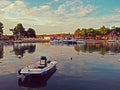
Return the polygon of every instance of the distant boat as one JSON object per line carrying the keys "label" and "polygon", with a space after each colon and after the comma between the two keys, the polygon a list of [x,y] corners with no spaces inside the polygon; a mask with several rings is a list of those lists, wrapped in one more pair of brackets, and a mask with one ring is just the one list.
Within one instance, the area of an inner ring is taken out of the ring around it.
{"label": "distant boat", "polygon": [[76,39],[72,38],[68,39],[64,39],[63,42],[65,44],[77,44]]}
{"label": "distant boat", "polygon": [[87,42],[83,39],[78,39],[76,40],[77,44],[85,44]]}
{"label": "distant boat", "polygon": [[22,40],[14,40],[14,43],[22,43]]}
{"label": "distant boat", "polygon": [[118,40],[113,39],[109,39],[106,41],[110,42],[114,42]]}
{"label": "distant boat", "polygon": [[63,43],[63,40],[61,39],[52,39],[54,40],[50,40],[50,44],[58,44]]}
{"label": "distant boat", "polygon": [[41,56],[40,61],[37,62],[24,68],[19,70],[18,73],[18,74],[22,75],[20,74],[25,75],[37,75],[35,74],[43,75],[48,73],[52,68],[56,67],[57,61],[53,60],[53,61],[48,60],[46,56]]}

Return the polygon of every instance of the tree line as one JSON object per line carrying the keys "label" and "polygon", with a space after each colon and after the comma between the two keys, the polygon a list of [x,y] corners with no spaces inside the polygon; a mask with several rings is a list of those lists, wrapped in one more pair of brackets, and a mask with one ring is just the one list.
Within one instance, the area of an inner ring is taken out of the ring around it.
{"label": "tree line", "polygon": [[[103,26],[97,29],[91,28],[86,29],[86,28],[79,29],[79,27],[76,31],[75,29],[74,36],[77,37],[85,37],[90,36],[94,37],[98,35],[99,36],[103,37],[103,36],[107,35],[113,31],[114,31],[114,33],[118,36],[120,36],[120,27],[115,27],[114,25],[111,29],[107,27]],[[34,29],[32,28],[28,28],[26,31],[25,29],[21,23],[18,23],[15,27],[14,29],[10,29],[10,31],[12,31],[14,36],[17,38],[22,37],[36,37],[36,33]],[[0,22],[0,36],[3,35],[3,27],[4,29],[3,23]]]}
{"label": "tree line", "polygon": [[[10,29],[10,31],[12,31],[14,36],[17,38],[22,37],[36,37],[36,33],[34,29],[32,28],[28,28],[26,31],[25,29],[21,23],[18,23],[15,27],[14,29]],[[3,23],[0,22],[0,38],[3,34],[3,27],[4,29]]]}
{"label": "tree line", "polygon": [[79,37],[83,36],[84,37],[90,36],[95,37],[97,35],[101,36],[102,37],[109,34],[110,32],[114,31],[114,32],[118,37],[120,34],[120,28],[118,27],[113,26],[111,29],[104,26],[103,26],[98,29],[91,28],[85,29],[87,28],[82,28],[80,31],[79,27],[76,31],[75,29],[74,36]]}
{"label": "tree line", "polygon": [[14,36],[16,36],[16,38],[26,37],[30,37],[35,38],[36,37],[36,33],[34,29],[30,28],[29,27],[27,31],[25,31],[25,29],[21,23],[20,23],[16,25],[14,29],[10,29],[10,31],[12,31]]}
{"label": "tree line", "polygon": [[3,23],[0,22],[0,36],[3,35],[3,27],[4,29]]}

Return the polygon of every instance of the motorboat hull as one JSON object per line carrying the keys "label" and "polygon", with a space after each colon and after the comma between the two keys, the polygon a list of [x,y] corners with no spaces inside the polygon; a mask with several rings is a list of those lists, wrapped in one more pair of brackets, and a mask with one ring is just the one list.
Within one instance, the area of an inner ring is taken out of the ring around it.
{"label": "motorboat hull", "polygon": [[21,75],[29,76],[30,75],[44,75],[48,73],[50,71],[56,68],[57,61],[56,63],[56,61],[52,61],[52,62],[47,65],[47,66],[43,68],[36,68],[36,65],[38,66],[37,67],[39,66],[37,64],[40,62],[38,62],[32,65],[26,67],[22,69],[18,70],[18,74]]}

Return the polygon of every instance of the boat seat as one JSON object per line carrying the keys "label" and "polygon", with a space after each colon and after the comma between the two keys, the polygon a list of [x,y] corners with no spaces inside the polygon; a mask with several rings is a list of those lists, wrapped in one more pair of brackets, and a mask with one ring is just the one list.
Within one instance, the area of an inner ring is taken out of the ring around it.
{"label": "boat seat", "polygon": [[42,68],[47,67],[45,65],[42,65],[38,66],[38,68]]}
{"label": "boat seat", "polygon": [[41,70],[39,69],[29,69],[29,71],[36,71],[37,72]]}

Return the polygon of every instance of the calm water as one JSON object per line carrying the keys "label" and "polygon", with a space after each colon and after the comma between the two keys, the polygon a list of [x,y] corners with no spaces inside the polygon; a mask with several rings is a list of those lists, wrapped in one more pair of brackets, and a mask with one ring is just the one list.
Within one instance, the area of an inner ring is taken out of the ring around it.
{"label": "calm water", "polygon": [[[51,45],[48,43],[34,43],[32,44],[26,43],[22,44],[6,45],[1,45],[0,48],[0,90],[119,90],[120,88],[120,43],[113,43],[107,44],[108,43],[92,45],[67,45],[61,44]],[[42,77],[41,81],[20,83],[20,79],[17,74],[17,72],[19,69],[38,61],[41,55],[45,55],[54,57],[56,58],[58,63],[57,65],[57,69],[56,71],[49,74],[48,76]],[[47,78],[48,79],[43,80],[43,78]]]}

